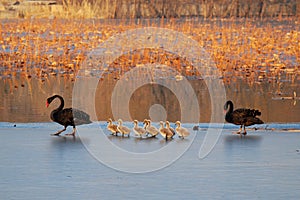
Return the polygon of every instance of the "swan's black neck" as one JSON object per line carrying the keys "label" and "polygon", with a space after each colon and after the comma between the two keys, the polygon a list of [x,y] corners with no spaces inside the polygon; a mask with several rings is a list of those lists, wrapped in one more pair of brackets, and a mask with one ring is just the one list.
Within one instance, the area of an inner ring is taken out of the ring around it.
{"label": "swan's black neck", "polygon": [[55,109],[55,111],[59,111],[63,109],[64,107],[64,99],[59,95],[54,95],[53,97],[53,101],[55,98],[59,98],[60,102],[60,106]]}
{"label": "swan's black neck", "polygon": [[[232,101],[227,101],[225,105],[225,109],[227,110],[228,109],[227,113],[226,114],[232,113],[234,108],[233,109],[233,105]],[[229,110],[228,108],[229,106]]]}
{"label": "swan's black neck", "polygon": [[[232,123],[233,119],[232,120],[233,105],[232,101],[227,101],[225,105],[224,106],[224,110],[227,110],[225,117],[225,119],[227,122]],[[228,108],[229,106],[229,110]]]}

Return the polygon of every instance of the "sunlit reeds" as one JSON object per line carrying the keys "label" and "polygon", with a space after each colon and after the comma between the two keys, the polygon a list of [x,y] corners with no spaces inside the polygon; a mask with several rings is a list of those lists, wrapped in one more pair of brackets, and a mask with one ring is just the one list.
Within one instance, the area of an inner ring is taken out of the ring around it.
{"label": "sunlit reeds", "polygon": [[[250,20],[241,22],[232,20],[220,21],[192,19],[184,21],[175,19],[161,20],[146,21],[147,26],[160,26],[181,32],[199,43],[210,55],[221,73],[225,83],[233,81],[238,78],[242,78],[250,83],[290,81],[292,83],[299,81],[300,57],[300,30],[291,18],[287,23],[278,23],[273,26],[271,21],[260,24]],[[118,21],[106,22],[94,20],[62,20],[56,19],[48,20],[32,19],[3,21],[0,36],[0,56],[1,78],[11,78],[18,75],[25,76],[28,80],[33,77],[38,78],[43,82],[50,76],[61,76],[73,80],[76,73],[81,67],[88,53],[110,37],[130,29],[143,27],[143,23],[133,20],[129,23],[125,21]],[[119,77],[132,68],[142,64],[155,63],[166,65],[172,67],[185,76],[200,78],[211,74],[202,74],[196,71],[191,63],[185,58],[162,49],[134,49],[130,52],[125,52],[112,63],[108,63],[110,72],[116,72],[115,78]]]}

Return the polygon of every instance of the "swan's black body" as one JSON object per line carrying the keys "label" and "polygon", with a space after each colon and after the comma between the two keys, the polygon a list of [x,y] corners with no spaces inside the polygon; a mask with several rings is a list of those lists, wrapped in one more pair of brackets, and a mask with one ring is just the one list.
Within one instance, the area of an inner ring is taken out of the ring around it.
{"label": "swan's black body", "polygon": [[76,130],[75,126],[78,125],[87,124],[92,123],[88,114],[84,112],[77,109],[71,108],[67,108],[63,109],[64,105],[64,99],[59,95],[55,95],[53,96],[48,98],[46,104],[47,108],[49,105],[54,99],[59,98],[61,103],[59,107],[55,109],[51,112],[50,117],[53,121],[58,123],[64,126],[64,129],[54,134],[54,135],[58,135],[62,132],[66,130],[67,126],[73,126],[73,131],[70,135],[75,135],[75,130]]}
{"label": "swan's black body", "polygon": [[[244,128],[244,132],[241,134],[245,135],[247,134],[247,133],[245,129],[245,126],[250,126],[256,124],[263,124],[264,122],[256,116],[260,116],[261,114],[262,113],[258,110],[252,109],[241,108],[234,110],[232,101],[227,101],[224,106],[224,110],[228,112],[226,113],[225,117],[225,120],[230,123],[237,124],[235,125],[240,125],[240,129],[238,132],[239,135],[243,126]],[[229,106],[229,110],[228,108]]]}

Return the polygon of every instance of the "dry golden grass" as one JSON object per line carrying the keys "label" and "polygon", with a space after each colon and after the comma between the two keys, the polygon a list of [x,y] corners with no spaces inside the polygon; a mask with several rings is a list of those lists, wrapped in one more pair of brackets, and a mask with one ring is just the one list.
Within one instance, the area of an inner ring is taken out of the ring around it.
{"label": "dry golden grass", "polygon": [[[168,18],[174,17],[195,16],[200,16],[205,18],[232,17],[248,17],[253,18],[274,17],[299,16],[300,5],[299,1],[288,1],[284,0],[270,1],[253,0],[255,1],[239,1],[227,0],[211,1],[179,0],[175,1],[155,0],[150,1],[146,0],[71,0],[35,0],[31,1],[25,0],[19,0],[20,5],[10,6],[17,1],[11,0],[1,0],[6,7],[6,10],[16,10],[16,13],[10,17],[17,17],[30,18],[31,16],[42,17],[55,16],[59,18],[75,19],[82,18],[86,19],[93,18],[147,18],[152,17],[154,18],[164,16]],[[7,18],[0,13],[0,17]]]}
{"label": "dry golden grass", "polygon": [[79,19],[102,18],[112,18],[114,10],[112,8],[116,2],[111,2],[108,0],[96,1],[92,3],[88,0],[76,1],[78,0],[67,0],[57,1],[53,0],[39,1],[28,1],[20,0],[18,5],[13,4],[17,1],[7,0],[3,0],[5,1],[0,1],[0,5],[3,5],[2,8],[3,13],[1,13],[0,18],[33,18],[31,17],[40,18],[49,18],[72,19]]}
{"label": "dry golden grass", "polygon": [[[253,21],[243,22],[225,21],[221,26],[213,21],[202,22],[190,20],[183,22],[177,23],[175,19],[157,22],[164,27],[182,32],[199,42],[211,56],[221,72],[224,82],[228,83],[238,78],[244,79],[251,83],[266,81],[273,82],[279,82],[284,79],[292,82],[299,81],[300,70],[300,31],[296,24],[295,19],[288,19],[286,25],[279,25],[273,26],[265,21],[264,26],[257,26]],[[88,53],[95,48],[102,42],[114,35],[133,28],[144,27],[135,23],[115,22],[106,23],[90,20],[44,20],[26,19],[24,20],[12,20],[8,22],[2,22],[0,37],[0,74],[3,79],[20,75],[28,78],[37,77],[44,81],[50,76],[64,76],[74,80],[74,76],[81,66]],[[199,74],[186,59],[160,49],[142,49],[123,55],[109,65],[111,69],[119,69],[116,78],[138,64],[158,63],[174,67],[185,76],[198,76],[207,74]],[[149,21],[148,26],[158,26]]]}

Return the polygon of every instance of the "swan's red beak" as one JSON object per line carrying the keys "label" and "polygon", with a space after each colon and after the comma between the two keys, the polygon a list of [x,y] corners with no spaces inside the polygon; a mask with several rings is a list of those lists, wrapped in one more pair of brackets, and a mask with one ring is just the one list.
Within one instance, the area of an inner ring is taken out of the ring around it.
{"label": "swan's red beak", "polygon": [[227,110],[224,110],[223,113],[226,114]]}
{"label": "swan's red beak", "polygon": [[46,102],[46,106],[48,109],[49,104],[50,103]]}

